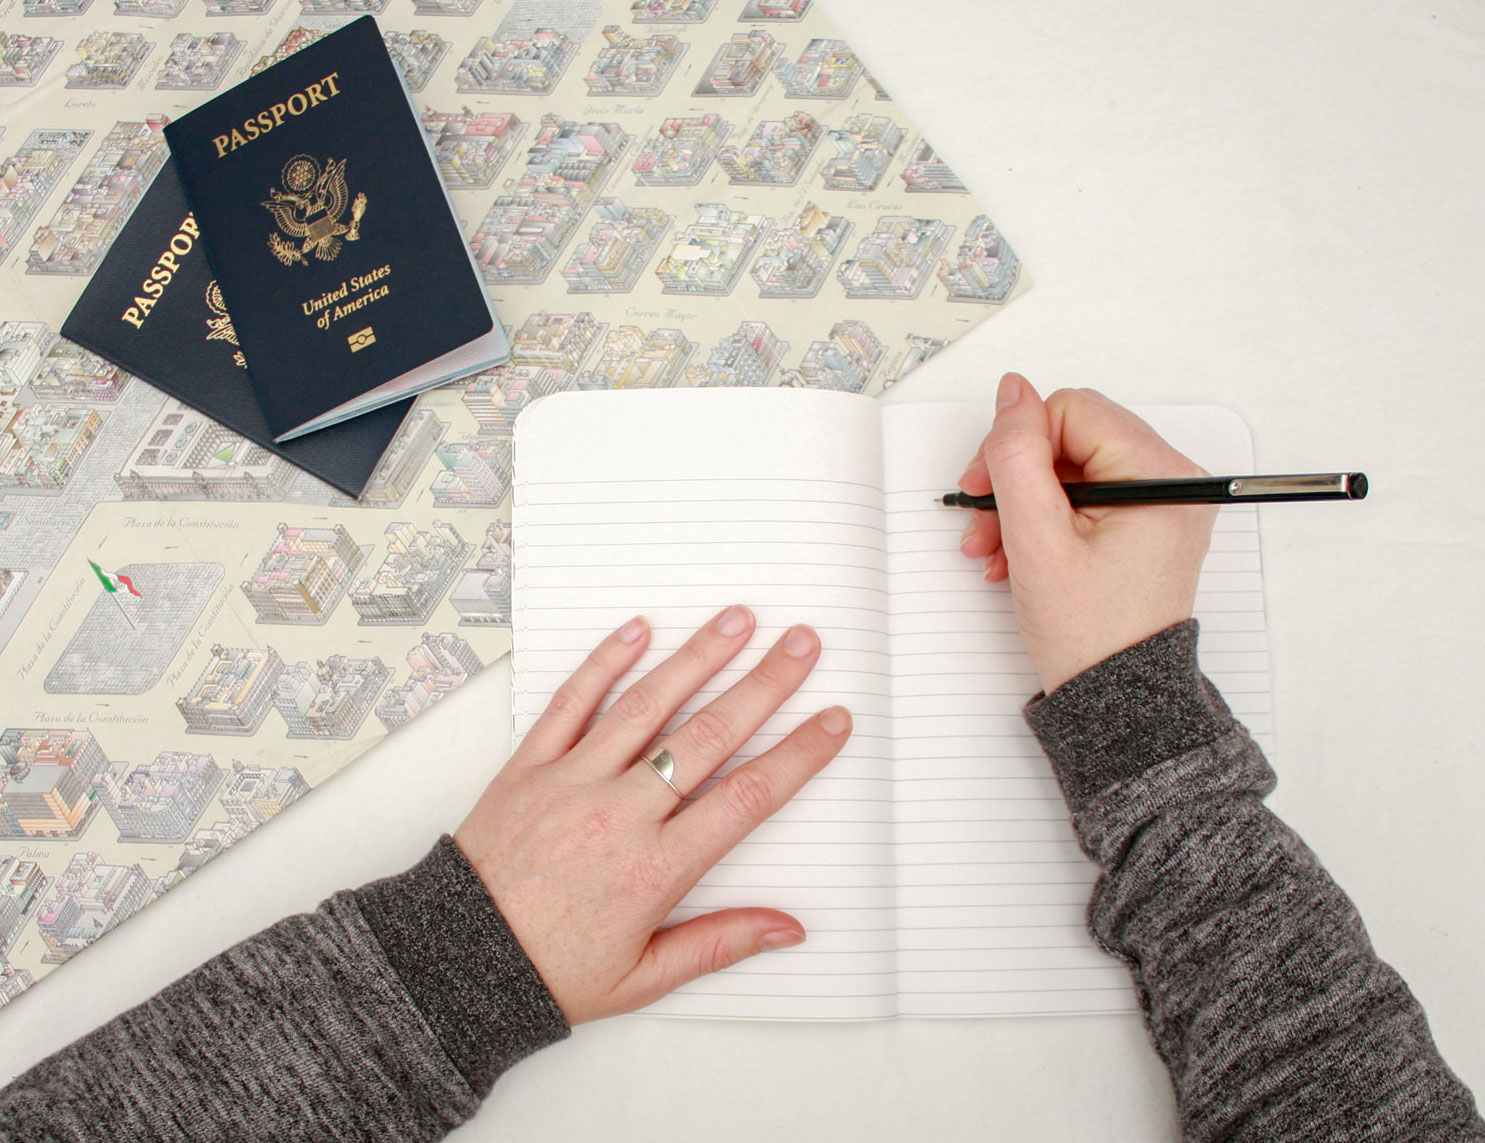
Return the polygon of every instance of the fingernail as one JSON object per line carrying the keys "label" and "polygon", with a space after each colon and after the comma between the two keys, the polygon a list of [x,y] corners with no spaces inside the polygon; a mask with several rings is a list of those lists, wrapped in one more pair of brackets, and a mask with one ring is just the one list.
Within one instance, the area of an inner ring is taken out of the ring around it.
{"label": "fingernail", "polygon": [[747,608],[739,605],[734,605],[725,610],[715,621],[715,630],[723,636],[732,637],[739,635],[747,628],[751,614]]}
{"label": "fingernail", "polygon": [[648,627],[647,621],[642,617],[634,617],[617,630],[616,635],[620,642],[630,644],[638,640]]}
{"label": "fingernail", "polygon": [[1018,378],[1008,373],[1002,379],[999,385],[996,401],[997,410],[1003,409],[1015,404],[1021,395],[1021,387]]}
{"label": "fingernail", "polygon": [[819,725],[831,735],[839,735],[846,732],[851,723],[849,713],[842,707],[837,706],[825,709],[818,717]]}
{"label": "fingernail", "polygon": [[810,654],[816,649],[817,641],[814,632],[808,626],[800,625],[790,629],[783,641],[783,647],[787,654],[793,657],[804,657]]}
{"label": "fingernail", "polygon": [[973,473],[980,463],[980,459],[976,456],[967,466],[956,483],[961,487],[966,479]]}
{"label": "fingernail", "polygon": [[794,946],[804,941],[806,935],[796,930],[783,929],[764,934],[759,943],[759,951],[771,951]]}

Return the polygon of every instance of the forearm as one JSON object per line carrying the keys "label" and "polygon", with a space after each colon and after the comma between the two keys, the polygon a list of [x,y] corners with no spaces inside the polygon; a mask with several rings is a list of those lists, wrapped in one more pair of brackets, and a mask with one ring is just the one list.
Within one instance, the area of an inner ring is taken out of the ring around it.
{"label": "forearm", "polygon": [[1028,718],[1053,762],[1085,850],[1102,869],[1088,913],[1094,937],[1131,967],[1158,1051],[1170,1069],[1188,1140],[1320,1141],[1323,1140],[1485,1141],[1472,1096],[1437,1054],[1421,1008],[1397,973],[1376,956],[1354,907],[1299,838],[1261,804],[1275,780],[1261,753],[1196,667],[1194,622],[1170,629],[1098,665],[1028,708]]}
{"label": "forearm", "polygon": [[0,1140],[126,1140],[437,1139],[472,1115],[500,1072],[534,1050],[567,1034],[566,1023],[474,873],[447,838],[409,872],[333,897],[312,913],[290,917],[219,955],[150,999],[37,1065],[0,1093]]}

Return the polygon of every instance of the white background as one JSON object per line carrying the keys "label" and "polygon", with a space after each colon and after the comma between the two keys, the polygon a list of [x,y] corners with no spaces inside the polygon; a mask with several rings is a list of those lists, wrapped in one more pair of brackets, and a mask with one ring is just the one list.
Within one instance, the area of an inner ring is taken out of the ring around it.
{"label": "white background", "polygon": [[[1113,5],[1061,0],[820,0],[868,65],[991,212],[1029,268],[1035,287],[890,393],[888,399],[988,397],[1001,371],[1017,368],[1041,387],[1094,386],[1127,403],[1215,402],[1236,409],[1253,428],[1259,471],[1366,469],[1374,491],[1363,505],[1275,506],[1261,515],[1277,714],[1279,789],[1270,804],[1300,831],[1359,905],[1376,945],[1422,998],[1444,1056],[1477,1091],[1485,1091],[1485,829],[1485,759],[1479,723],[1485,533],[1479,450],[1485,423],[1485,161],[1485,9],[1473,2],[1195,4],[1188,0]],[[738,1024],[626,1018],[591,1027],[514,1069],[460,1139],[694,1139],[1177,1140],[1170,1086],[1136,1017],[864,1024]],[[239,938],[344,886],[404,868],[457,821],[505,755],[509,676],[502,662],[361,760],[280,820],[191,879],[0,1015],[0,1077],[3,1081]]]}

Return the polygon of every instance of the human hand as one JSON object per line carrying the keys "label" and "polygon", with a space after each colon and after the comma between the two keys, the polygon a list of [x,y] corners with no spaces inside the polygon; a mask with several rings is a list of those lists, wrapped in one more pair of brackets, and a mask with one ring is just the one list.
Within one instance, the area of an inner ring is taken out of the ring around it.
{"label": "human hand", "polygon": [[[747,607],[726,608],[670,657],[638,681],[588,727],[602,700],[647,648],[651,631],[643,619],[633,619],[604,640],[563,685],[453,838],[477,872],[571,1025],[644,1007],[686,982],[764,951],[803,941],[803,925],[786,913],[764,908],[726,909],[657,932],[658,925],[702,875],[839,753],[850,733],[851,717],[842,707],[830,707],[805,721],[774,747],[736,769],[691,804],[679,807],[677,795],[640,757],[678,708],[747,644],[756,624]],[[820,640],[811,628],[799,625],[787,631],[746,676],[656,744],[675,759],[674,784],[687,796],[734,754],[801,684],[819,658]]]}
{"label": "human hand", "polygon": [[960,544],[967,557],[985,560],[985,579],[995,583],[1009,578],[1017,618],[1031,660],[1047,693],[1098,662],[1190,616],[1217,509],[1211,505],[1156,505],[1071,508],[1059,482],[1191,477],[1208,475],[1130,411],[1092,390],[1058,390],[1044,402],[1024,378],[1012,373],[1001,378],[994,425],[958,483],[966,494],[996,496],[996,511],[975,511]]}

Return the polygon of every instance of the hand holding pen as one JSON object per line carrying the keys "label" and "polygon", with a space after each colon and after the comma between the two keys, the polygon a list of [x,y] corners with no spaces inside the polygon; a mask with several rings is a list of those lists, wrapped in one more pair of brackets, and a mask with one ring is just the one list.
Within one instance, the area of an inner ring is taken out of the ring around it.
{"label": "hand holding pen", "polygon": [[[1062,489],[1072,507],[1125,506],[1156,504],[1232,504],[1365,499],[1369,484],[1363,472],[1265,475],[1126,480],[1099,482],[1062,482]],[[940,498],[944,506],[996,510],[995,494],[979,495],[951,491]]]}
{"label": "hand holding pen", "polygon": [[[1092,390],[1058,390],[1044,402],[1024,377],[1007,373],[1000,383],[994,426],[959,481],[961,492],[996,511],[974,511],[960,543],[964,556],[984,562],[986,581],[1009,580],[1017,617],[1031,661],[1048,691],[1103,659],[1191,616],[1198,578],[1217,512],[1216,499],[1254,502],[1250,485],[1232,489],[1232,482],[1271,478],[1213,478],[1162,439],[1149,425],[1128,410]],[[1350,499],[1366,494],[1361,474],[1334,474],[1324,490],[1293,484],[1259,489],[1285,498],[1327,490]],[[1119,485],[1110,504],[1133,493],[1149,497],[1152,481],[1162,482],[1165,493],[1185,493],[1177,500],[1141,500],[1149,506],[1135,512],[1092,506],[1094,497],[1111,495],[1093,486]]]}

